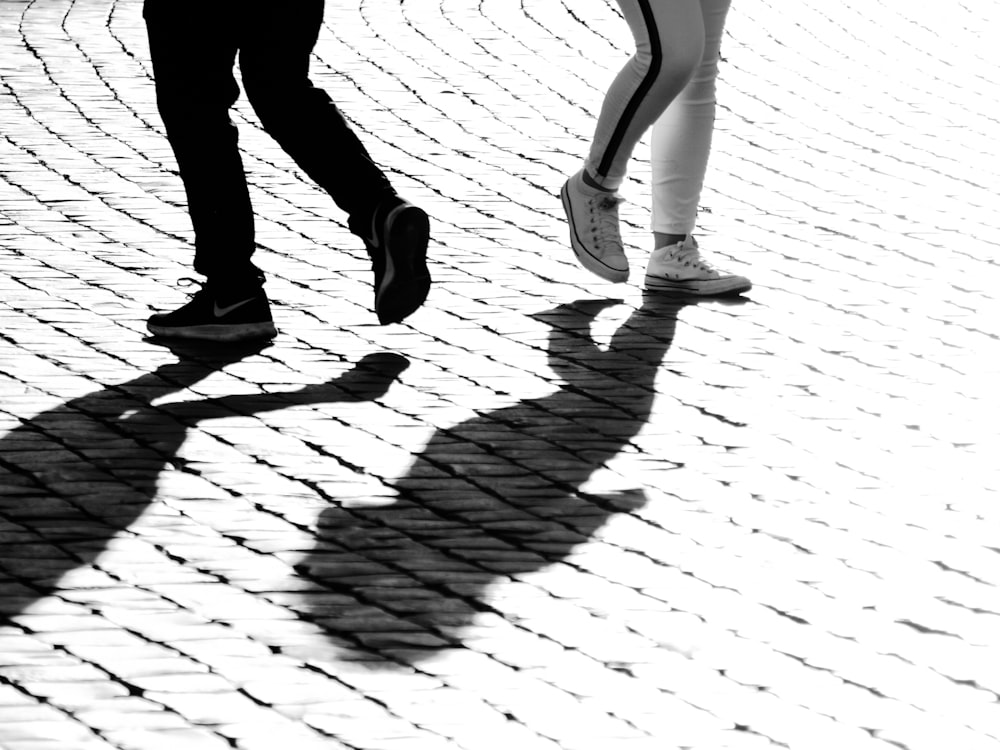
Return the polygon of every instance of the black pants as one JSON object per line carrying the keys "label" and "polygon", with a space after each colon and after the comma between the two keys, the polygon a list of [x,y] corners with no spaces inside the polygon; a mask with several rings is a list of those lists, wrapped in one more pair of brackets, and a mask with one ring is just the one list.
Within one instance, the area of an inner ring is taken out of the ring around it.
{"label": "black pants", "polygon": [[207,277],[209,284],[244,287],[261,283],[263,276],[250,260],[255,247],[253,214],[239,150],[237,128],[228,115],[240,92],[232,71],[238,55],[246,95],[266,130],[296,162],[349,216],[349,226],[355,231],[369,221],[377,205],[395,192],[328,95],[311,83],[307,69],[323,18],[324,0],[145,0],[144,9],[156,87],[157,103],[185,188],[196,241],[195,270]]}

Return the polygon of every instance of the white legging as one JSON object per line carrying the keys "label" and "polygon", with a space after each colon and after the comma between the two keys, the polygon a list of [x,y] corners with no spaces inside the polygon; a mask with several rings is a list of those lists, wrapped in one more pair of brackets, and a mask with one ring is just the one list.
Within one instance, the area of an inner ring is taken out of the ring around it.
{"label": "white legging", "polygon": [[652,125],[652,230],[658,232],[683,235],[693,231],[711,146],[715,115],[715,89],[723,28],[731,0],[616,0],[635,38],[636,53],[618,74],[605,96],[586,166],[588,173],[605,188],[617,189],[625,177],[628,161],[639,139]]}

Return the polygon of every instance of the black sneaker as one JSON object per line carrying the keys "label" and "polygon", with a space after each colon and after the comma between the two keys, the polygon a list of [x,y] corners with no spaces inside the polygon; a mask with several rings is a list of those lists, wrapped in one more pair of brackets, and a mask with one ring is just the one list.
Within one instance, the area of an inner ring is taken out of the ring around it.
{"label": "black sneaker", "polygon": [[266,338],[273,338],[277,334],[266,293],[261,289],[230,299],[221,299],[205,284],[187,303],[174,312],[153,314],[148,320],[147,328],[154,336],[227,342]]}
{"label": "black sneaker", "polygon": [[396,196],[383,202],[377,209],[373,217],[369,236],[362,236],[372,261],[375,278],[375,310],[381,325],[399,322],[417,310],[425,301],[429,291],[431,279],[426,263],[427,248],[429,240],[429,219],[424,211]]}

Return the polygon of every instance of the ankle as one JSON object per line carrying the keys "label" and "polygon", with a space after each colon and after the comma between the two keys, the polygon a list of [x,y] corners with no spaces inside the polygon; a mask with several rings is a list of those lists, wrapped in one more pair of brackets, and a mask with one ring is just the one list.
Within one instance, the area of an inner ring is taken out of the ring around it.
{"label": "ankle", "polygon": [[592,176],[587,169],[582,169],[580,173],[583,184],[592,189],[599,190],[603,192],[613,193],[617,190],[614,188],[607,187],[600,183],[596,178]]}
{"label": "ankle", "polygon": [[655,232],[653,233],[654,241],[654,249],[672,246],[682,242],[687,238],[688,234],[679,234]]}
{"label": "ankle", "polygon": [[212,297],[221,303],[228,303],[254,297],[263,293],[263,280],[258,277],[248,277],[238,278],[228,278],[224,281],[210,281],[205,284],[205,288],[209,291]]}

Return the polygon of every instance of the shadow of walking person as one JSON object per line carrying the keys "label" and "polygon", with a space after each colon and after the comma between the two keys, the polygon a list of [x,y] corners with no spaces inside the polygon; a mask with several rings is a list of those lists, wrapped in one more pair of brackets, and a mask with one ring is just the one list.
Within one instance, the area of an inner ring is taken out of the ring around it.
{"label": "shadow of walking person", "polygon": [[243,395],[156,405],[157,400],[192,387],[208,376],[267,347],[263,344],[201,346],[170,345],[177,359],[135,379],[72,400],[32,418],[0,439],[0,472],[4,487],[0,500],[0,615],[11,616],[59,589],[60,579],[69,571],[91,565],[113,537],[129,527],[157,496],[157,479],[164,468],[174,463],[187,431],[206,419],[256,414],[299,404],[370,400],[381,396],[409,363],[400,355],[385,353],[366,356],[349,371],[334,380],[289,392]]}
{"label": "shadow of walking person", "polygon": [[[695,300],[649,298],[615,332],[607,348],[598,347],[591,334],[591,322],[614,301],[596,300],[562,305],[535,316],[550,326],[547,361],[563,382],[556,392],[494,411],[436,432],[395,488],[399,495],[387,505],[330,508],[319,516],[319,546],[297,566],[300,574],[318,584],[316,591],[303,593],[303,605],[337,642],[349,639],[392,658],[392,650],[405,649],[407,661],[431,657],[440,649],[458,644],[481,612],[496,612],[487,589],[564,560],[577,546],[587,542],[612,514],[637,509],[647,501],[642,489],[610,494],[584,492],[585,483],[626,446],[648,420],[655,399],[654,378],[673,339],[679,309]],[[394,668],[392,661],[368,663],[372,668]]]}

